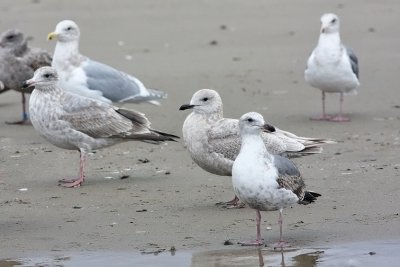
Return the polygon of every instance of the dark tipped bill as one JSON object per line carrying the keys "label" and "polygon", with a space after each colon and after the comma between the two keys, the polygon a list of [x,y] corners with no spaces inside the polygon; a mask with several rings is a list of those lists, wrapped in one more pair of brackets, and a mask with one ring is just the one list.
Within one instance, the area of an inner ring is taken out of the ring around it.
{"label": "dark tipped bill", "polygon": [[196,105],[185,104],[183,105],[179,108],[179,110],[183,110],[190,109],[194,108]]}
{"label": "dark tipped bill", "polygon": [[263,127],[262,127],[265,132],[275,132],[275,127],[271,125],[267,124],[264,124]]}

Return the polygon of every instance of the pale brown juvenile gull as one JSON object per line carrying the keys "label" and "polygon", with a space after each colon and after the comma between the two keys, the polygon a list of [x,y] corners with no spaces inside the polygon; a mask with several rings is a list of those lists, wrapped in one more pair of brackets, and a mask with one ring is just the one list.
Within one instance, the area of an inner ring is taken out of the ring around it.
{"label": "pale brown juvenile gull", "polygon": [[61,184],[66,187],[76,187],[81,185],[84,180],[84,164],[87,153],[93,150],[102,148],[126,141],[139,141],[155,143],[159,143],[165,141],[174,141],[179,137],[152,129],[149,121],[144,114],[133,110],[123,109],[118,108],[98,100],[92,99],[68,92],[58,86],[58,75],[55,69],[51,67],[44,67],[37,70],[32,78],[25,83],[26,86],[34,86],[35,88],[31,95],[29,108],[32,124],[39,133],[52,144],[61,148],[73,150],[78,150],[80,153],[80,163],[79,178],[70,180],[60,180]]}
{"label": "pale brown juvenile gull", "polygon": [[26,93],[31,93],[33,88],[22,90],[22,86],[23,82],[32,77],[35,70],[44,66],[50,66],[52,58],[45,50],[35,47],[29,47],[28,44],[30,37],[25,37],[22,31],[15,29],[9,29],[0,35],[0,62],[2,63],[0,66],[0,80],[3,86],[3,91],[11,89],[15,90],[21,93],[22,99],[22,121],[11,122],[11,124],[23,124],[29,121],[27,112],[26,111]]}
{"label": "pale brown juvenile gull", "polygon": [[[241,141],[238,120],[223,117],[223,104],[219,95],[215,90],[207,89],[203,89],[196,92],[193,96],[189,104],[181,105],[180,110],[193,109],[192,113],[187,116],[182,128],[184,143],[191,157],[195,163],[205,170],[216,175],[227,176],[232,176],[232,165],[240,150]],[[283,131],[275,127],[275,131],[270,133],[262,133],[264,142],[269,152],[276,155],[283,154],[287,156],[293,155],[297,156],[321,153],[323,144],[335,143],[331,139],[300,137],[287,131]],[[234,199],[226,203],[229,205],[237,205],[238,199],[235,195]]]}
{"label": "pale brown juvenile gull", "polygon": [[57,39],[57,42],[53,56],[52,66],[58,71],[60,78],[60,84],[62,88],[71,92],[103,101],[108,103],[115,102],[126,102],[135,103],[146,102],[158,105],[160,99],[167,97],[167,94],[158,90],[146,88],[142,82],[136,78],[121,71],[115,69],[105,64],[92,60],[85,56],[79,53],[79,46],[80,30],[78,26],[74,21],[68,20],[63,20],[56,25],[55,31],[48,34],[48,40]]}
{"label": "pale brown juvenile gull", "polygon": [[[311,119],[320,120],[326,120],[340,122],[349,121],[349,118],[343,115],[343,107],[344,93],[356,92],[356,88],[360,85],[359,78],[359,72],[358,59],[353,50],[343,45],[340,38],[339,27],[339,16],[329,13],[321,16],[321,30],[317,46],[313,51],[308,60],[305,72],[305,80],[312,86],[321,90],[322,94],[322,116]],[[340,93],[340,107],[339,114],[335,116],[327,115],[325,108],[325,93]]]}
{"label": "pale brown juvenile gull", "polygon": [[288,167],[283,170],[278,170],[276,163],[275,157],[269,153],[265,146],[265,139],[262,135],[263,131],[271,131],[272,126],[266,124],[261,114],[254,112],[250,112],[243,115],[239,120],[239,124],[241,139],[241,144],[240,152],[234,162],[232,169],[232,182],[235,194],[239,197],[239,199],[250,207],[256,210],[256,217],[257,235],[256,240],[252,241],[240,242],[244,245],[261,245],[264,243],[261,237],[260,225],[261,219],[260,211],[270,211],[279,210],[279,214],[280,240],[272,246],[281,248],[289,245],[282,238],[282,228],[283,220],[282,211],[293,204],[302,202],[306,196],[305,184],[298,170],[292,171]]}

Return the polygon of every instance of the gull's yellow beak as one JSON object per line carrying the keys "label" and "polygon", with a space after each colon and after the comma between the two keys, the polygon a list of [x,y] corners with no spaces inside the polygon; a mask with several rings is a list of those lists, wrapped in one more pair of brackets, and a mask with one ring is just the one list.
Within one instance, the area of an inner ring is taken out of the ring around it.
{"label": "gull's yellow beak", "polygon": [[58,34],[56,32],[52,32],[48,34],[47,39],[48,41],[52,40],[57,37]]}

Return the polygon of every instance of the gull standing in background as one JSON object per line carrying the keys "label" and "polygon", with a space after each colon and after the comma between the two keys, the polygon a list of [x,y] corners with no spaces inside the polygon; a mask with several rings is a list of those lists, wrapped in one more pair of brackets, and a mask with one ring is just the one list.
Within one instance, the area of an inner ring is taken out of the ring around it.
{"label": "gull standing in background", "polygon": [[[203,89],[196,92],[192,97],[190,104],[181,105],[180,110],[193,109],[192,113],[188,115],[184,122],[182,129],[185,146],[194,162],[199,166],[208,172],[218,175],[225,176],[231,176],[233,163],[239,153],[241,144],[240,132],[237,119],[223,118],[223,104],[220,95],[215,90],[207,89]],[[271,154],[277,155],[281,154],[287,156],[300,156],[321,153],[323,144],[336,143],[330,139],[300,137],[294,134],[279,129],[275,127],[275,131],[268,133],[261,133],[266,147]],[[229,205],[237,205],[239,199],[235,196],[233,200],[223,203]],[[278,160],[279,163],[283,161]]]}
{"label": "gull standing in background", "polygon": [[23,82],[32,77],[35,70],[44,66],[50,66],[52,59],[49,53],[43,49],[34,47],[32,48],[28,46],[28,42],[31,38],[29,37],[25,38],[23,32],[17,29],[9,29],[0,35],[0,80],[2,92],[11,89],[21,93],[22,99],[22,120],[14,122],[6,122],[9,124],[24,124],[29,122],[28,115],[26,111],[26,93],[32,93],[33,88],[22,90]]}
{"label": "gull standing in background", "polygon": [[[339,19],[337,15],[330,13],[322,15],[321,19],[322,25],[317,47],[313,51],[308,60],[305,72],[305,80],[312,86],[322,91],[322,116],[311,119],[320,120],[324,120],[340,122],[349,121],[350,119],[343,115],[343,103],[344,93],[356,92],[356,88],[360,85],[359,80],[359,73],[358,60],[352,49],[348,48],[341,43],[339,28]],[[340,93],[340,110],[338,115],[334,116],[327,115],[325,109],[325,93]]]}
{"label": "gull standing in background", "polygon": [[269,153],[265,146],[263,137],[261,135],[262,131],[270,132],[275,128],[265,123],[261,114],[254,112],[250,112],[243,115],[239,121],[239,125],[242,145],[239,154],[234,162],[232,169],[232,182],[235,193],[241,201],[256,210],[256,217],[257,235],[256,240],[252,241],[240,242],[244,245],[261,245],[264,243],[261,237],[260,225],[261,219],[260,211],[270,211],[279,210],[279,216],[280,238],[278,243],[274,244],[274,248],[281,248],[289,245],[282,240],[282,230],[283,220],[282,211],[293,204],[302,202],[306,194],[304,182],[299,172],[290,173],[289,168],[286,172],[279,171],[276,165],[274,156]]}
{"label": "gull standing in background", "polygon": [[98,100],[89,98],[74,94],[64,90],[58,86],[58,75],[55,69],[51,67],[43,67],[36,71],[32,79],[25,82],[26,86],[34,86],[35,88],[31,94],[29,106],[32,124],[39,133],[52,144],[61,148],[80,151],[80,169],[78,178],[70,180],[60,180],[61,184],[66,187],[76,187],[81,185],[84,180],[84,164],[87,153],[93,150],[102,148],[126,141],[140,141],[152,143],[159,143],[165,141],[175,141],[174,139],[179,137],[152,129],[149,121],[144,114],[136,111],[118,108]]}
{"label": "gull standing in background", "polygon": [[57,39],[57,42],[53,56],[52,66],[57,70],[60,77],[60,86],[64,89],[71,92],[88,97],[100,100],[107,103],[116,102],[124,102],[135,103],[146,102],[159,105],[159,100],[168,96],[164,92],[152,89],[148,89],[136,78],[123,72],[101,63],[90,59],[84,56],[79,53],[79,46],[80,30],[77,24],[70,20],[63,20],[56,25],[55,31],[48,34],[48,40]]}

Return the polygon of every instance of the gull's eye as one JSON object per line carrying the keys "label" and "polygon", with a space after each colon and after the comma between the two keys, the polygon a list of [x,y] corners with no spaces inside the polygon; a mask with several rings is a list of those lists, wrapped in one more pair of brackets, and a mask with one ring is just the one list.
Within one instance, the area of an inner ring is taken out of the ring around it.
{"label": "gull's eye", "polygon": [[14,38],[14,35],[10,35],[6,37],[6,39],[11,40]]}
{"label": "gull's eye", "polygon": [[252,122],[255,121],[251,118],[248,118],[247,120],[248,122]]}
{"label": "gull's eye", "polygon": [[51,76],[51,74],[47,74],[49,73],[45,74],[44,75],[45,78],[50,78]]}
{"label": "gull's eye", "polygon": [[332,24],[336,22],[338,20],[335,18],[331,20],[331,22]]}
{"label": "gull's eye", "polygon": [[209,98],[207,97],[205,97],[201,100],[205,102],[208,101]]}
{"label": "gull's eye", "polygon": [[67,30],[68,31],[72,30],[72,27],[71,26],[67,27],[66,31]]}

